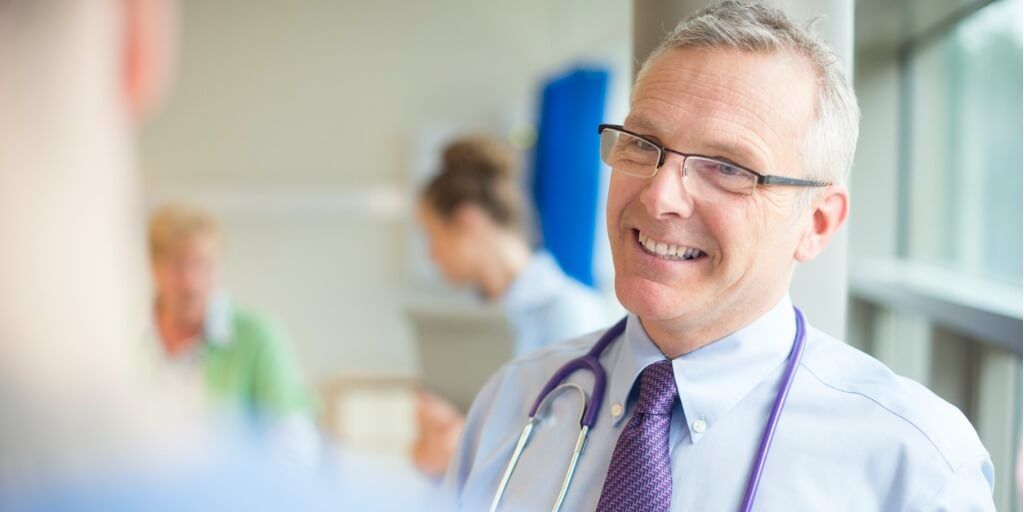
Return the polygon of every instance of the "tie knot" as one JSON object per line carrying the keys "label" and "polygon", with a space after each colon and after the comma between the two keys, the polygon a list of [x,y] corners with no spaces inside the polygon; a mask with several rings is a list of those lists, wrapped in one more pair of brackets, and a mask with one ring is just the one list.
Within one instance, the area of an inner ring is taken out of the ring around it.
{"label": "tie knot", "polygon": [[658,415],[670,415],[677,393],[671,361],[663,360],[648,366],[641,372],[639,394],[636,412]]}

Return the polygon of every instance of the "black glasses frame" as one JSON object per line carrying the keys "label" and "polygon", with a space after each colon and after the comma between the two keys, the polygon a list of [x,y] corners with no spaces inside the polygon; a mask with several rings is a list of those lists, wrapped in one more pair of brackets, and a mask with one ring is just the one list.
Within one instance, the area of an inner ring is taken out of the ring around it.
{"label": "black glasses frame", "polygon": [[713,157],[697,154],[688,154],[666,147],[651,140],[647,137],[625,129],[622,125],[606,124],[600,124],[597,131],[600,136],[605,130],[617,131],[640,139],[659,149],[659,160],[655,170],[660,169],[664,164],[667,153],[673,153],[682,156],[684,159],[688,157],[697,157],[723,163],[743,170],[756,176],[758,185],[774,185],[804,187],[820,187],[831,186],[829,182],[791,178],[782,176],[763,174],[740,165]]}

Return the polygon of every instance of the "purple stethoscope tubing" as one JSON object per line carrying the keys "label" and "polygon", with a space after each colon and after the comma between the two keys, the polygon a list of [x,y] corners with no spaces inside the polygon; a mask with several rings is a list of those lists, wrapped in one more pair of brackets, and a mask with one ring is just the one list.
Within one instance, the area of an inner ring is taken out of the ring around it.
{"label": "purple stethoscope tubing", "polygon": [[[604,350],[625,331],[626,319],[625,317],[604,333],[598,341],[585,355],[571,360],[557,370],[542,389],[529,412],[529,419],[522,431],[492,499],[489,511],[496,512],[501,504],[502,498],[520,458],[530,439],[534,428],[538,420],[537,416],[546,399],[555,391],[565,388],[574,388],[580,393],[583,400],[583,410],[580,416],[580,429],[566,473],[552,511],[557,512],[561,510],[574,475],[579,459],[586,444],[590,429],[596,422],[599,410],[604,397],[607,379],[606,373],[599,359]],[[595,376],[591,395],[588,399],[585,391],[578,385],[565,382],[571,374],[580,369],[588,370]]]}
{"label": "purple stethoscope tubing", "polygon": [[529,412],[531,418],[535,417],[544,399],[573,373],[580,369],[586,369],[592,371],[594,378],[594,383],[591,395],[585,405],[584,412],[580,420],[580,426],[592,428],[595,423],[604,397],[607,378],[606,373],[599,360],[600,356],[609,345],[624,332],[628,316],[624,317],[605,332],[595,345],[583,356],[572,359],[560,368],[556,372],[549,380],[539,394]]}
{"label": "purple stethoscope tubing", "polygon": [[751,512],[766,461],[781,413],[787,399],[797,369],[801,359],[806,337],[806,323],[802,313],[798,308],[794,307],[796,319],[796,333],[787,368],[783,378],[760,442],[759,451],[750,474],[740,511]]}
{"label": "purple stethoscope tubing", "polygon": [[[529,413],[531,418],[535,417],[544,399],[573,373],[580,369],[590,370],[594,376],[594,386],[580,420],[580,426],[590,428],[594,426],[604,397],[607,377],[599,358],[608,346],[624,332],[627,318],[623,318],[605,332],[595,345],[585,355],[571,360],[557,370],[545,385],[532,406]],[[748,512],[752,509],[753,504],[776,429],[803,352],[806,336],[806,324],[803,314],[798,308],[794,307],[796,322],[796,333],[792,349],[788,359],[788,364],[761,439],[758,453],[748,481],[741,507],[741,511]]]}

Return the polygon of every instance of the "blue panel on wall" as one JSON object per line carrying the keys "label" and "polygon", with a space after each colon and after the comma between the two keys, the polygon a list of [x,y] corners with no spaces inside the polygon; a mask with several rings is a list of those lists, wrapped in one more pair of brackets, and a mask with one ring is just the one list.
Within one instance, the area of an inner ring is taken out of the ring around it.
{"label": "blue panel on wall", "polygon": [[541,109],[534,165],[533,192],[544,246],[555,258],[566,273],[586,285],[594,286],[593,258],[601,169],[597,125],[603,121],[609,72],[598,69],[574,69],[546,83],[542,92]]}

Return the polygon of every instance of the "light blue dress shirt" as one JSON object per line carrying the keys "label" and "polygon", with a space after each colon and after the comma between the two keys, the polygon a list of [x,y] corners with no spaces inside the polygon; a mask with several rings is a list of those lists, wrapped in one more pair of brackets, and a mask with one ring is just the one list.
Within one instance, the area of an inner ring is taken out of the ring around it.
{"label": "light blue dress shirt", "polygon": [[[917,383],[898,376],[876,360],[810,327],[804,354],[776,432],[754,506],[755,510],[904,511],[993,511],[991,460],[964,414]],[[796,321],[788,296],[771,311],[744,328],[716,342],[672,360],[679,398],[672,415],[670,445],[673,474],[672,510],[737,511],[794,338]],[[571,358],[582,355],[601,336],[599,332],[548,347],[511,362],[494,375],[475,400],[457,453],[444,483],[465,510],[487,509],[538,391],[556,370]],[[600,358],[608,374],[607,392],[565,503],[564,510],[595,510],[614,446],[634,407],[634,383],[644,367],[665,357],[646,334],[638,318],[630,314],[624,334]],[[539,424],[506,490],[502,510],[549,510],[559,490],[576,437],[581,404],[577,394],[567,392],[552,399],[547,418]],[[591,390],[591,374],[578,371],[570,380]]]}
{"label": "light blue dress shirt", "polygon": [[501,306],[507,315],[514,334],[515,355],[520,356],[547,345],[581,335],[611,325],[615,320],[607,304],[596,291],[581,284],[565,274],[551,255],[544,250],[533,254],[528,264],[515,278],[501,299]]}

